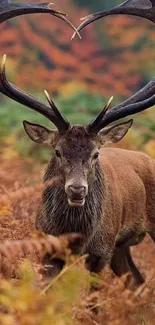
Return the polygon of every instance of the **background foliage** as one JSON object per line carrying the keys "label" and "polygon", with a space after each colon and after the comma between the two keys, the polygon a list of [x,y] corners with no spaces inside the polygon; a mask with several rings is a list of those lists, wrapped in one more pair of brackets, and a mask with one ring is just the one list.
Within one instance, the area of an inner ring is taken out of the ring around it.
{"label": "background foliage", "polygon": [[[18,86],[44,100],[43,89],[47,89],[55,99],[62,111],[72,123],[87,123],[103,107],[109,96],[114,95],[114,103],[119,102],[147,83],[154,76],[155,44],[155,30],[153,24],[142,19],[124,16],[107,17],[87,27],[82,33],[82,41],[77,38],[73,41],[69,41],[73,31],[63,22],[49,15],[41,15],[37,14],[13,19],[0,26],[0,55],[7,54],[7,74],[10,80]],[[41,151],[35,150],[35,145],[30,143],[22,130],[22,120],[27,118],[37,122],[49,124],[42,117],[0,95],[0,111],[1,125],[0,136],[2,137],[1,150],[7,149],[7,156],[11,156],[16,148],[19,153],[24,155],[36,154],[46,160],[47,155]],[[133,129],[120,145],[133,148],[143,149],[155,156],[154,130],[153,108],[147,112],[138,115],[134,118],[135,122]],[[80,18],[91,12],[109,8],[121,2],[117,0],[91,1],[83,0],[58,0],[54,8],[66,12],[75,25],[79,24]]]}
{"label": "background foliage", "polygon": [[[119,102],[147,83],[154,75],[155,48],[154,44],[155,32],[153,24],[144,20],[127,16],[110,17],[101,20],[87,27],[82,33],[82,41],[77,38],[73,41],[69,41],[73,31],[63,22],[49,15],[41,15],[37,14],[13,19],[0,26],[0,55],[7,54],[7,75],[11,81],[25,90],[35,94],[44,100],[43,89],[47,89],[56,100],[63,113],[74,123],[86,123],[103,107],[109,96],[114,95],[114,103]],[[11,156],[16,148],[20,154],[29,155],[33,153],[46,160],[47,156],[43,151],[34,150],[36,145],[30,143],[22,130],[21,120],[28,118],[35,122],[42,122],[48,124],[42,117],[16,104],[0,95],[0,111],[1,127],[0,134],[2,138],[1,145],[1,152],[5,146],[7,152],[6,156]],[[155,151],[154,136],[155,123],[153,118],[153,109],[148,110],[150,111],[136,116],[133,130],[120,145],[135,149],[145,147],[144,149],[153,155]],[[54,8],[66,12],[75,25],[79,24],[80,18],[91,12],[106,9],[122,2],[115,0],[94,1],[80,0],[58,0]],[[5,136],[9,136],[7,140],[3,141]]]}

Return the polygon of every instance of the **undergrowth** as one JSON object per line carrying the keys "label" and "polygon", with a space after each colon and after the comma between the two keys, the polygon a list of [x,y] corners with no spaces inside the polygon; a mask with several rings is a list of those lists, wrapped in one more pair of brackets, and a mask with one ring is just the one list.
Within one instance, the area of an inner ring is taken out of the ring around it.
{"label": "undergrowth", "polygon": [[16,281],[1,280],[0,287],[0,302],[1,306],[0,319],[0,324],[5,325],[48,325],[52,324],[59,325],[73,325],[77,323],[74,317],[74,308],[80,308],[81,300],[82,289],[89,285],[88,276],[84,270],[81,277],[81,269],[74,266],[72,268],[68,268],[66,272],[51,284],[50,289],[46,290],[46,284],[43,291],[42,286],[44,284],[40,285],[31,265],[28,261],[24,261],[21,266],[19,272],[20,280]]}
{"label": "undergrowth", "polygon": [[[64,268],[54,279],[46,281],[38,271],[28,260],[24,260],[21,264],[18,271],[18,278],[10,280],[1,278],[0,285],[0,324],[3,325],[84,325],[129,325],[153,325],[155,313],[154,306],[155,292],[148,287],[148,282],[153,280],[153,276],[144,285],[133,292],[125,289],[123,280],[118,279],[111,276],[110,272],[105,273],[102,277],[92,278],[80,263],[83,257],[73,261]],[[96,290],[91,290],[92,285],[96,284]]]}

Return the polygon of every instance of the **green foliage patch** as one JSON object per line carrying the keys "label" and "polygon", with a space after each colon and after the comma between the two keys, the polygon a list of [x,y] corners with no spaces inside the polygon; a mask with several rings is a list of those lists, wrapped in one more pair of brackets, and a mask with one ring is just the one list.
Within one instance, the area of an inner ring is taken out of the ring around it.
{"label": "green foliage patch", "polygon": [[[30,157],[38,159],[42,162],[47,162],[51,153],[51,149],[42,146],[34,143],[29,139],[24,130],[22,124],[23,120],[26,120],[52,128],[56,128],[54,125],[40,114],[17,103],[4,98],[0,105],[0,119],[1,123],[0,130],[0,135],[1,143],[0,150],[10,143],[10,147],[16,152],[25,157]],[[61,112],[72,124],[81,124],[85,125],[91,121],[105,105],[108,99],[98,94],[91,94],[84,91],[78,91],[77,93],[68,97],[59,97],[54,100]],[[137,136],[137,149],[141,149],[143,144],[144,144],[151,139],[155,130],[154,107],[145,112],[134,116],[134,124],[132,129]],[[42,94],[38,94],[37,97],[41,100],[46,102],[46,100]],[[117,99],[117,103],[121,101],[121,99]],[[114,99],[113,106],[116,102]],[[133,140],[131,136],[131,142]]]}

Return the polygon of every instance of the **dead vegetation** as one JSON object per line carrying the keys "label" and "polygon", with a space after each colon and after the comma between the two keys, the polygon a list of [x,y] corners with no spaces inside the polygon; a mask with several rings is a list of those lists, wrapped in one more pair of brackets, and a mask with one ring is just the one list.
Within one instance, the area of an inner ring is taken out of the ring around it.
{"label": "dead vegetation", "polygon": [[[101,277],[90,276],[84,267],[84,258],[77,258],[70,256],[70,250],[66,249],[69,240],[75,239],[71,236],[70,238],[63,237],[59,239],[51,236],[45,236],[35,231],[35,216],[41,193],[43,186],[41,180],[43,167],[38,166],[32,167],[31,163],[16,159],[10,162],[1,161],[0,182],[0,272],[1,279],[0,284],[0,324],[5,325],[70,325],[74,324],[83,325],[146,325],[153,325],[155,317],[155,247],[151,240],[147,237],[143,243],[133,249],[133,256],[138,266],[146,278],[146,282],[140,287],[132,291],[125,289],[124,284],[125,279],[118,279],[107,269],[102,273]],[[62,272],[54,279],[45,279],[43,275],[42,257],[47,252],[54,256],[58,256],[66,260],[66,265]],[[92,281],[97,290],[90,290]]]}

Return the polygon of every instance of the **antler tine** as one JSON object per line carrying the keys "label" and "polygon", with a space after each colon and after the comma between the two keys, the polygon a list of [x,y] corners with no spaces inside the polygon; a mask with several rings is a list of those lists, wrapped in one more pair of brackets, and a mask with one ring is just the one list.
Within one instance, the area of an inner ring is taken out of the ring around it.
{"label": "antler tine", "polygon": [[96,127],[97,129],[99,124],[100,126],[100,123],[102,120],[104,116],[108,110],[110,106],[113,99],[113,96],[112,96],[104,107],[102,111],[98,114],[96,118],[91,121],[87,127],[86,125],[86,129],[88,133],[95,133]]}
{"label": "antler tine", "polygon": [[0,0],[0,23],[1,23],[11,18],[18,16],[27,14],[42,13],[48,13],[64,21],[71,27],[74,29],[75,34],[79,34],[78,35],[80,39],[81,37],[79,33],[75,27],[66,17],[67,15],[64,13],[51,9],[51,5],[52,7],[53,3],[20,3],[10,4],[9,0]]}
{"label": "antler tine", "polygon": [[54,113],[58,118],[60,120],[64,119],[63,120],[63,122],[65,122],[66,127],[67,127],[65,131],[69,129],[70,125],[70,123],[65,119],[67,118],[63,117],[62,116],[55,104],[50,97],[47,91],[45,89],[44,91],[45,95]]}
{"label": "antler tine", "polygon": [[[83,18],[80,20],[84,20],[79,26],[76,30],[80,31],[87,26],[93,22],[101,18],[111,15],[120,14],[124,14],[136,16],[140,17],[145,18],[155,23],[155,0],[128,0],[117,6],[111,9],[94,13]],[[72,37],[73,39],[75,36],[75,32]]]}
{"label": "antler tine", "polygon": [[108,111],[107,110],[105,114],[102,113],[103,111],[98,114],[97,118],[90,123],[87,127],[88,132],[93,134],[97,134],[101,129],[109,124],[127,116],[132,115],[145,110],[155,105],[155,78],[153,78],[151,82],[150,82],[144,87],[128,99],[123,102],[112,109]]}
{"label": "antler tine", "polygon": [[70,126],[70,123],[65,119],[63,117],[55,106],[55,108],[47,106],[47,105],[40,101],[36,98],[24,92],[9,82],[8,81],[6,77],[5,71],[6,55],[4,55],[3,58],[0,70],[0,92],[7,96],[8,97],[38,112],[43,115],[53,123],[55,124],[61,134],[63,134],[67,131]]}
{"label": "antler tine", "polygon": [[100,125],[100,129],[106,126],[111,123],[116,121],[120,119],[143,111],[155,105],[155,95],[154,95],[145,100],[140,102],[127,105],[128,106],[120,107],[119,109],[116,107],[107,113],[104,117]]}

